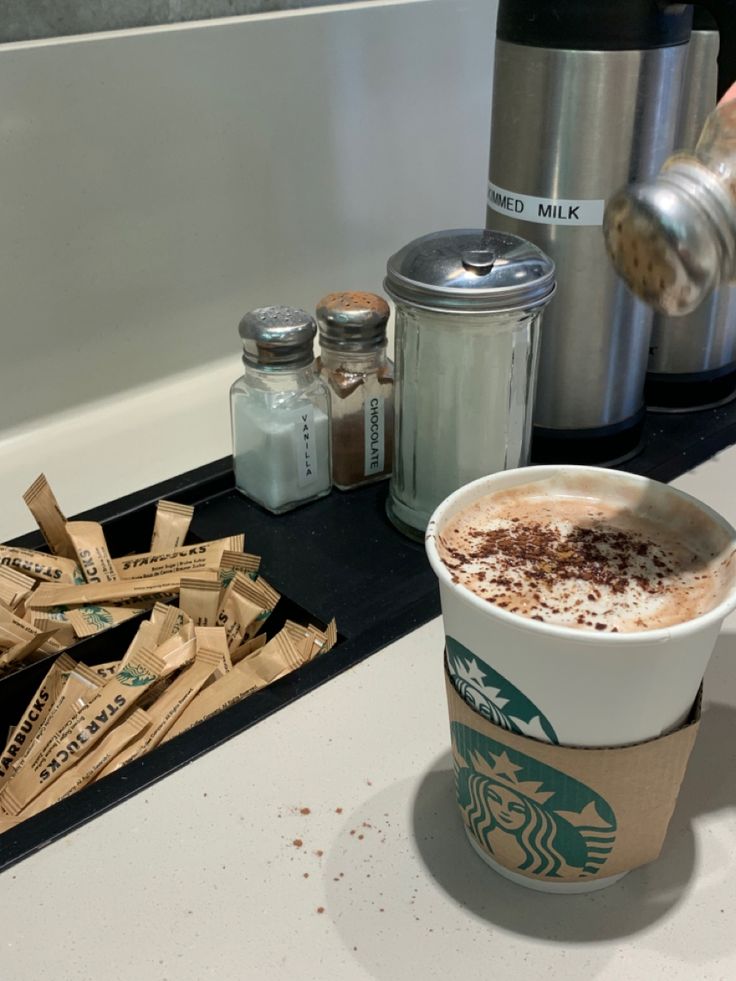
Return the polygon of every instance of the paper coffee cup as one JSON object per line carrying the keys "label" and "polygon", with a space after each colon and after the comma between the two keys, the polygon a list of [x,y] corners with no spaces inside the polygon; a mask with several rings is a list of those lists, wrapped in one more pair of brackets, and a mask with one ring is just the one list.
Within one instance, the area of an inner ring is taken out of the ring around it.
{"label": "paper coffee cup", "polygon": [[680,726],[690,712],[724,618],[736,605],[736,562],[731,564],[730,577],[715,608],[693,619],[664,628],[631,633],[596,632],[535,621],[501,609],[453,581],[437,550],[436,537],[453,517],[483,496],[514,487],[555,478],[555,493],[578,493],[582,481],[605,499],[645,504],[648,514],[673,529],[685,505],[696,508],[706,535],[727,553],[736,547],[736,531],[722,517],[697,500],[671,487],[643,477],[594,467],[544,466],[505,471],[472,482],[446,498],[431,517],[426,534],[426,551],[439,582],[450,677],[468,703],[495,723],[519,734],[563,745],[591,747],[619,746],[651,739]]}

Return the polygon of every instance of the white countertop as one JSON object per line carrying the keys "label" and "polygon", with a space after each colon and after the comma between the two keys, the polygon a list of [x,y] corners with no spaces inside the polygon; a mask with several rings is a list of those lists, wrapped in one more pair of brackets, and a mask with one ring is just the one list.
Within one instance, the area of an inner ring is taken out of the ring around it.
{"label": "white countertop", "polygon": [[[441,622],[437,619],[270,718],[0,876],[0,905],[3,911],[0,970],[3,981],[120,979],[142,981],[237,981],[267,977],[272,981],[492,977],[507,979],[732,979],[736,974],[736,816],[736,620],[722,634],[707,678],[705,712],[696,748],[661,859],[604,891],[580,897],[546,897],[509,884],[483,865],[467,845],[454,801],[443,686]],[[736,447],[676,482],[736,521]]]}

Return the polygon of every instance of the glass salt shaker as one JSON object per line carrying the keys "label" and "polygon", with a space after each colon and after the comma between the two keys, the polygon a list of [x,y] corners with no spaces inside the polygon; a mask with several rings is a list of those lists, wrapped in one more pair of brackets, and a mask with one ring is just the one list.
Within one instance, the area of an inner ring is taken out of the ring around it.
{"label": "glass salt shaker", "polygon": [[363,292],[336,292],[323,297],[317,307],[321,353],[319,369],[328,386],[331,404],[332,483],[342,491],[386,478],[391,474],[393,451],[393,366],[386,353],[386,326],[390,311],[386,301],[375,294]]}
{"label": "glass salt shaker", "polygon": [[317,372],[313,354],[313,341],[317,331],[315,320],[305,311],[284,306],[270,306],[251,311],[241,319],[239,331],[243,346],[244,373],[233,385],[230,392],[233,451],[236,486],[238,490],[273,513],[281,513],[330,492],[329,393]]}

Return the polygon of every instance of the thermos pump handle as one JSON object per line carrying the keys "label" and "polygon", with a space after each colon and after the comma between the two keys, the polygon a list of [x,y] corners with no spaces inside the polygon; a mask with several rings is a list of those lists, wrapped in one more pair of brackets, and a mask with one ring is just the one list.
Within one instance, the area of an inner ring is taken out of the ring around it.
{"label": "thermos pump handle", "polygon": [[716,21],[720,37],[718,60],[718,99],[722,96],[736,79],[736,0],[695,0],[694,5],[699,5],[707,9]]}

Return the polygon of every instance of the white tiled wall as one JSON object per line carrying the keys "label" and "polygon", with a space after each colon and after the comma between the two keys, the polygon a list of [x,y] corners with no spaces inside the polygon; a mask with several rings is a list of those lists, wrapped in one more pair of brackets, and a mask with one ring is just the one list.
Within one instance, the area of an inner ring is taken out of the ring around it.
{"label": "white tiled wall", "polygon": [[[0,46],[0,298],[3,320],[0,356],[0,464],[4,473],[0,539],[29,525],[17,497],[38,471],[45,468],[71,511],[225,454],[229,444],[226,382],[238,372],[237,321],[246,308],[276,301],[311,307],[322,293],[339,288],[380,289],[387,255],[415,236],[438,228],[483,224],[495,6],[491,0],[375,1],[198,24]],[[91,444],[101,471],[85,493],[68,471]]]}

